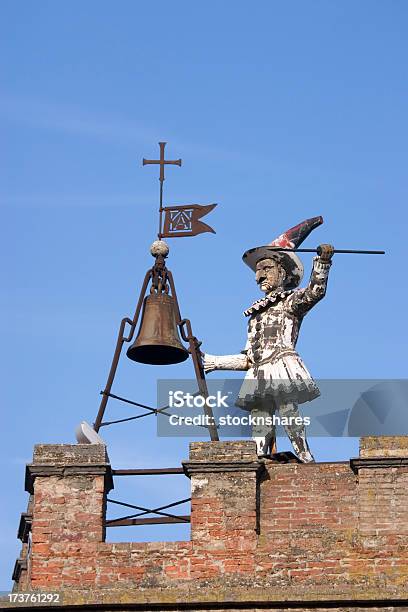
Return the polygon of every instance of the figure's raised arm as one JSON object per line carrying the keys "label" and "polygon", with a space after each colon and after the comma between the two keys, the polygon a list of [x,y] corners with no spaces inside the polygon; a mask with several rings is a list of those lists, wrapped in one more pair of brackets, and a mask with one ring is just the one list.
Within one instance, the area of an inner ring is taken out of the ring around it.
{"label": "figure's raised arm", "polygon": [[297,290],[287,299],[287,309],[294,314],[303,316],[317,303],[325,296],[330,268],[332,264],[331,260],[334,252],[334,246],[327,244],[322,244],[317,249],[318,255],[313,260],[313,266],[308,286],[303,289]]}

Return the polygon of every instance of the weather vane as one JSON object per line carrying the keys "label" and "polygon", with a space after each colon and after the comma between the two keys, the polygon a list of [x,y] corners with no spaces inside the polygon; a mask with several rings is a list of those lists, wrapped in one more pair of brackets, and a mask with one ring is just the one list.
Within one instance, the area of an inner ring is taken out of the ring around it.
{"label": "weather vane", "polygon": [[[165,160],[165,150],[166,142],[159,142],[160,152],[160,158],[157,160],[151,160],[143,158],[143,166],[151,164],[160,166],[159,178],[160,184],[159,209],[159,224],[158,239],[174,237],[181,237],[194,236],[201,233],[208,232],[215,233],[211,227],[198,220],[214,209],[216,204],[203,205],[195,204],[163,207],[163,185],[165,178],[165,165],[182,165],[182,159],[170,160]],[[164,226],[163,225],[163,212],[165,213]]]}

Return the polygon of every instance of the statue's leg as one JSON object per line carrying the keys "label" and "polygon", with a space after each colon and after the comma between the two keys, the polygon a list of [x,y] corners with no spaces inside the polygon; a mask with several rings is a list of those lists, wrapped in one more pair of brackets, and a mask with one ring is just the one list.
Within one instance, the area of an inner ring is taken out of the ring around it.
{"label": "statue's leg", "polygon": [[290,424],[284,426],[285,430],[292,444],[293,448],[301,461],[305,463],[314,462],[314,458],[310,450],[306,437],[305,426],[296,424],[295,419],[301,417],[297,404],[293,403],[287,403],[279,405],[279,411],[281,418],[285,416]]}
{"label": "statue's leg", "polygon": [[258,456],[270,455],[275,449],[275,427],[273,423],[268,425],[266,420],[273,418],[274,407],[259,406],[251,410],[251,417],[255,418],[255,423],[252,424],[252,438],[256,443],[257,452]]}

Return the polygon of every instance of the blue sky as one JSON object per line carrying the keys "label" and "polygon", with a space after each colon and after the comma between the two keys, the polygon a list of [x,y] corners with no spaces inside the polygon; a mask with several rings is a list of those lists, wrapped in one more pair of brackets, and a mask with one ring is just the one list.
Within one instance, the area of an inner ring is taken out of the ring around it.
{"label": "blue sky", "polygon": [[[157,168],[141,166],[141,157],[157,157],[159,140],[168,140],[167,156],[183,158],[183,167],[167,169],[165,203],[220,203],[207,219],[218,233],[171,241],[169,264],[176,281],[183,316],[189,317],[207,352],[236,353],[244,346],[246,325],[241,311],[260,295],[249,270],[240,259],[246,249],[266,242],[305,218],[322,214],[326,222],[310,236],[304,247],[329,241],[339,248],[386,249],[386,257],[335,256],[326,299],[305,319],[298,349],[315,378],[402,378],[406,376],[406,326],[407,122],[408,94],[406,37],[408,10],[406,2],[332,0],[236,2],[109,2],[2,2],[0,119],[2,131],[0,202],[3,222],[2,247],[3,272],[0,327],[2,351],[2,482],[0,588],[9,589],[11,571],[20,546],[15,536],[20,512],[25,510],[24,465],[31,459],[33,443],[73,443],[76,423],[95,418],[121,317],[132,314],[141,281],[152,260],[148,250],[157,230]],[[153,417],[103,430],[114,467],[172,467],[188,456],[188,439],[157,439]],[[154,405],[158,377],[190,377],[191,363],[165,368],[142,367],[124,358],[113,390],[143,403]],[[188,495],[188,482],[182,477],[120,481],[112,497],[142,505],[170,502]],[[359,452],[356,439],[317,439],[311,444],[318,460],[345,460]],[[188,538],[186,527],[166,526],[109,532],[110,540]],[[133,411],[112,401],[108,413],[111,418],[131,416]],[[307,278],[312,258],[304,257]],[[287,440],[281,440],[280,449],[291,448]]]}

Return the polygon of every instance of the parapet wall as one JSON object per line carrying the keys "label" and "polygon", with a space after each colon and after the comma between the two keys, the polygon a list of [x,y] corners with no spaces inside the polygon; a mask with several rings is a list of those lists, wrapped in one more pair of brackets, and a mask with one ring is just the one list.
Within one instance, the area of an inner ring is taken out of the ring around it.
{"label": "parapet wall", "polygon": [[176,602],[190,602],[188,609],[222,609],[294,609],[381,610],[408,609],[408,437],[362,438],[360,457],[347,463],[285,464],[257,458],[252,441],[191,443],[189,460],[183,463],[186,474],[191,478],[191,540],[186,542],[108,543],[104,541],[106,495],[113,485],[105,447],[97,445],[40,445],[35,447],[33,463],[27,466],[26,488],[32,495],[32,545],[27,559],[22,558],[16,575],[16,590],[61,591],[67,603],[78,604],[102,602],[136,606],[140,609],[172,609]]}

